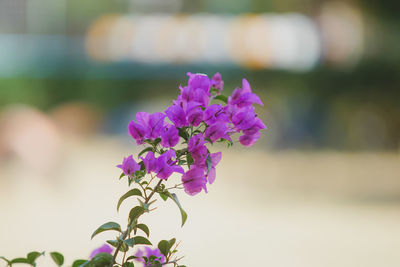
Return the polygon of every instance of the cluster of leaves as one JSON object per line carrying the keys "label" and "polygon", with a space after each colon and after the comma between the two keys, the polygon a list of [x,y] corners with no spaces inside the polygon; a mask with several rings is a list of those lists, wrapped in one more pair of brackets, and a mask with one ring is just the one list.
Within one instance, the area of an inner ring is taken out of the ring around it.
{"label": "cluster of leaves", "polygon": [[[152,211],[152,206],[155,202],[154,196],[157,195],[166,202],[169,198],[176,204],[179,209],[181,217],[181,226],[184,225],[187,219],[187,214],[182,207],[178,198],[175,193],[170,192],[171,188],[167,188],[162,179],[157,179],[158,181],[154,188],[152,185],[156,179],[154,175],[150,175],[150,180],[146,180],[146,174],[145,169],[141,169],[130,175],[121,174],[120,179],[127,177],[129,186],[135,185],[136,186],[128,191],[120,197],[117,203],[117,212],[125,200],[132,197],[137,197],[138,205],[131,208],[129,212],[126,230],[122,230],[121,225],[116,222],[107,222],[97,228],[93,233],[91,237],[92,238],[101,233],[107,231],[114,231],[118,233],[115,239],[105,241],[110,245],[115,248],[114,256],[107,254],[102,256],[102,260],[107,260],[107,266],[114,264],[125,267],[133,267],[136,261],[140,261],[146,266],[162,266],[168,264],[172,264],[177,267],[186,267],[178,264],[179,259],[175,256],[178,251],[177,246],[173,247],[176,242],[175,238],[168,240],[161,240],[157,247],[160,253],[164,256],[163,261],[155,255],[151,255],[138,257],[135,254],[125,257],[126,254],[137,245],[143,245],[152,246],[152,242],[148,239],[150,235],[150,230],[148,226],[140,221],[141,216]],[[158,150],[157,144],[157,140],[153,141],[147,140],[153,150]],[[116,263],[116,259],[119,252],[125,253],[121,263]],[[87,263],[98,261],[96,257]],[[139,235],[139,229],[144,235]],[[180,188],[178,185],[172,188]],[[149,151],[148,147],[143,150]],[[141,151],[139,156],[145,152]]]}
{"label": "cluster of leaves", "polygon": [[[34,267],[36,267],[36,261],[40,256],[44,256],[46,252],[40,252],[34,251],[27,254],[26,258],[22,257],[15,258],[10,260],[2,256],[0,258],[4,260],[7,264],[7,266],[13,266],[13,264],[25,264],[30,265]],[[57,252],[50,252],[50,255],[53,260],[56,264],[58,266],[62,266],[64,263],[64,257],[61,253]],[[75,264],[71,267],[77,267],[80,265],[76,264]]]}

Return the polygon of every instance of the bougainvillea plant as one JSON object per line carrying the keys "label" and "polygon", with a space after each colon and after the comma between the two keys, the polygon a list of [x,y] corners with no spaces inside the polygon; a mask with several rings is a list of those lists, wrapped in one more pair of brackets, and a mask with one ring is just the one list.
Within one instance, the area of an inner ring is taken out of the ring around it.
{"label": "bougainvillea plant", "polygon": [[[139,204],[130,210],[126,227],[122,228],[117,222],[107,222],[94,231],[92,238],[104,231],[114,231],[118,234],[114,240],[107,240],[105,244],[91,253],[89,259],[80,259],[73,262],[72,267],[100,267],[113,266],[131,267],[135,266],[158,267],[169,265],[176,267],[185,267],[179,263],[183,257],[176,256],[178,244],[175,238],[160,241],[157,246],[153,247],[149,239],[150,233],[149,227],[141,222],[141,216],[152,211],[157,195],[165,201],[169,199],[176,203],[180,211],[182,226],[186,223],[187,214],[182,207],[175,192],[182,189],[188,194],[193,196],[203,191],[207,194],[207,186],[215,181],[216,175],[216,167],[221,159],[221,152],[210,152],[211,146],[216,142],[225,142],[229,148],[235,143],[233,137],[238,134],[238,142],[247,147],[251,146],[260,138],[260,130],[267,128],[254,110],[254,104],[263,105],[259,97],[253,92],[247,80],[243,78],[242,87],[234,90],[231,96],[227,97],[221,94],[224,84],[219,73],[215,74],[211,79],[207,75],[187,73],[189,77],[187,86],[180,86],[180,93],[177,98],[164,112],[158,112],[151,114],[144,112],[138,112],[135,119],[128,124],[129,133],[138,145],[144,145],[143,150],[134,158],[133,154],[124,158],[122,164],[116,166],[123,171],[119,179],[126,178],[131,189],[119,198],[117,205],[117,212],[125,199],[136,196]],[[4,257],[0,257],[10,266],[16,263],[25,263],[36,267],[36,259],[45,253],[35,252],[28,253],[26,258],[18,258],[10,260]],[[51,252],[50,256],[58,266],[64,265],[64,256],[58,252]],[[165,182],[176,172],[182,179],[172,187],[167,188]]]}

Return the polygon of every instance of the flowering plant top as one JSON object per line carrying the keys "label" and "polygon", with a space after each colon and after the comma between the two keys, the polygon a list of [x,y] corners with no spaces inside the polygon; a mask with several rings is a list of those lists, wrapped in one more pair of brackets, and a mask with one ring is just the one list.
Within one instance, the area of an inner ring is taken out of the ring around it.
{"label": "flowering plant top", "polygon": [[[228,98],[222,94],[224,84],[219,73],[215,74],[211,79],[205,74],[196,74],[188,73],[189,78],[186,86],[179,86],[180,94],[164,112],[158,112],[151,114],[144,112],[138,112],[135,119],[128,124],[129,133],[138,145],[145,145],[144,149],[138,154],[136,159],[131,155],[124,158],[121,164],[116,166],[122,170],[120,178],[127,177],[129,186],[134,185],[132,189],[120,197],[117,206],[117,211],[125,199],[136,195],[139,204],[132,208],[129,213],[127,226],[124,231],[117,222],[107,222],[94,231],[92,238],[104,231],[116,231],[118,234],[115,240],[107,240],[106,244],[92,252],[89,260],[75,260],[72,267],[85,266],[91,267],[116,266],[129,267],[138,266],[151,266],[158,267],[166,265],[185,267],[179,264],[181,258],[176,257],[178,243],[175,238],[160,241],[154,249],[149,239],[150,231],[148,226],[140,222],[140,218],[143,214],[153,211],[152,205],[155,201],[154,197],[158,195],[166,202],[169,198],[176,203],[181,212],[182,226],[186,223],[187,216],[178,199],[175,190],[183,189],[188,194],[193,196],[203,191],[207,193],[207,186],[213,183],[216,178],[216,168],[222,157],[222,152],[211,152],[208,147],[216,142],[223,142],[230,146],[234,144],[233,139],[235,135],[239,135],[238,140],[240,144],[249,147],[256,143],[260,136],[260,130],[267,128],[254,110],[254,104],[263,105],[259,97],[253,92],[247,80],[243,79],[241,88],[236,88]],[[24,263],[36,266],[36,259],[43,253],[31,252],[24,258],[19,258],[11,260],[2,257],[10,267],[15,263]],[[170,178],[173,173],[179,173],[181,181],[174,186],[167,188],[164,182]],[[51,256],[57,265],[61,266],[65,259],[59,252],[50,252]],[[147,236],[138,235],[139,230]],[[129,251],[135,247],[134,253]]]}

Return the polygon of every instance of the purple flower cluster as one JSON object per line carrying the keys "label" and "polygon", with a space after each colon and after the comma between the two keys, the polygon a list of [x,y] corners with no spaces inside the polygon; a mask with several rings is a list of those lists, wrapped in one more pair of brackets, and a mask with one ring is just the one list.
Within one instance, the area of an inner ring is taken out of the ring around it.
{"label": "purple flower cluster", "polygon": [[191,155],[193,159],[193,163],[190,168],[182,177],[182,181],[184,185],[185,191],[187,193],[190,195],[194,195],[202,191],[203,188],[206,193],[207,191],[207,186],[206,188],[207,180],[210,185],[214,182],[216,174],[215,168],[221,159],[222,153],[220,152],[210,154],[207,149],[204,137],[202,133],[199,133],[191,138],[188,143],[188,151]]}
{"label": "purple flower cluster", "polygon": [[96,255],[100,253],[104,253],[111,254],[113,252],[113,248],[106,244],[105,244],[100,247],[92,251],[90,255],[90,259],[91,259],[96,256]]}
{"label": "purple flower cluster", "polygon": [[146,262],[143,257],[145,257],[148,259],[152,256],[156,257],[155,258],[155,260],[159,261],[160,263],[164,263],[165,261],[165,256],[161,253],[159,249],[157,248],[152,249],[151,247],[147,246],[146,246],[142,248],[144,249],[139,249],[135,254],[135,256],[138,258],[134,259],[139,262],[142,262],[144,266],[150,266],[154,265],[150,262]]}
{"label": "purple flower cluster", "polygon": [[[252,146],[260,138],[260,130],[267,128],[254,111],[253,104],[264,105],[259,97],[253,92],[247,80],[243,78],[242,88],[236,88],[228,98],[225,97],[226,105],[209,103],[215,98],[224,99],[221,95],[224,85],[219,72],[210,79],[206,74],[196,74],[188,73],[189,78],[186,86],[180,86],[180,93],[171,106],[166,109],[164,114],[159,112],[151,114],[144,112],[137,113],[136,120],[129,123],[129,132],[138,145],[147,142],[156,143],[157,138],[163,149],[157,152],[161,155],[156,157],[153,151],[149,151],[145,157],[141,157],[147,173],[154,173],[159,179],[168,179],[172,173],[177,172],[182,174],[182,181],[186,194],[195,195],[203,190],[207,192],[206,183],[213,184],[217,172],[215,168],[221,159],[221,152],[210,153],[205,144],[223,140],[233,141],[231,137],[235,134],[240,134],[238,141],[245,146]],[[180,157],[185,153],[177,155],[175,148],[179,143],[183,132],[187,134],[183,144],[187,144],[186,153],[192,160],[185,163],[189,168],[186,172],[178,165],[182,165]],[[132,156],[125,158],[123,164],[118,166],[123,170],[124,174],[130,176],[140,169],[140,165],[133,160]],[[167,117],[170,122],[166,122]]]}
{"label": "purple flower cluster", "polygon": [[173,172],[177,172],[183,174],[184,172],[183,168],[175,164],[177,163],[175,159],[176,157],[175,151],[172,148],[156,158],[153,152],[151,151],[148,152],[145,158],[141,158],[144,163],[146,169],[148,173],[154,172],[158,178],[167,180]]}

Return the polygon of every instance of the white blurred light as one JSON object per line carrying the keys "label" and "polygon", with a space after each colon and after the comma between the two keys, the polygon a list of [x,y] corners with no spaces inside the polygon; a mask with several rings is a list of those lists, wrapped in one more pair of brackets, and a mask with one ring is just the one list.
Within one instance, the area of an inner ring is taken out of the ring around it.
{"label": "white blurred light", "polygon": [[196,20],[198,25],[201,25],[203,33],[201,42],[202,46],[202,50],[199,59],[199,61],[206,63],[230,63],[231,61],[230,57],[228,53],[228,42],[227,33],[229,28],[228,26],[230,23],[229,18],[214,15],[206,15],[198,15],[193,17],[194,20]]}
{"label": "white blurred light", "polygon": [[322,51],[320,32],[315,22],[306,16],[294,13],[281,15],[273,14],[264,14],[240,16],[223,16],[203,14],[193,15],[172,15],[158,14],[135,16],[124,16],[117,19],[100,20],[92,25],[87,38],[87,52],[92,59],[109,61],[114,62],[130,60],[150,64],[185,64],[189,63],[214,64],[235,64],[251,68],[270,68],[294,70],[308,70],[314,67],[321,59]]}
{"label": "white blurred light", "polygon": [[279,15],[271,16],[268,19],[270,26],[270,36],[273,36],[270,42],[271,46],[271,64],[279,68],[288,69],[309,69],[316,65],[320,57],[321,50],[318,32],[315,24],[311,20],[304,16],[292,14],[294,15],[277,16]]}
{"label": "white blurred light", "polygon": [[120,17],[114,21],[114,26],[110,30],[110,37],[108,42],[110,47],[109,52],[111,60],[117,61],[129,59],[131,52],[132,48],[131,43],[135,35],[135,28],[131,26],[133,26],[133,22],[132,18],[128,17]]}
{"label": "white blurred light", "polygon": [[158,52],[157,47],[161,33],[162,33],[161,27],[167,23],[168,23],[169,17],[165,16],[155,15],[149,16],[142,16],[134,18],[134,22],[132,26],[135,27],[135,34],[132,44],[131,42],[132,54],[132,58],[142,62],[151,63],[158,63],[162,62],[163,57],[156,52]]}
{"label": "white blurred light", "polygon": [[362,17],[360,11],[357,9],[344,2],[332,1],[324,4],[319,20],[321,28],[322,38],[324,46],[324,57],[331,63],[351,66],[358,62],[363,54],[364,40],[364,30]]}

